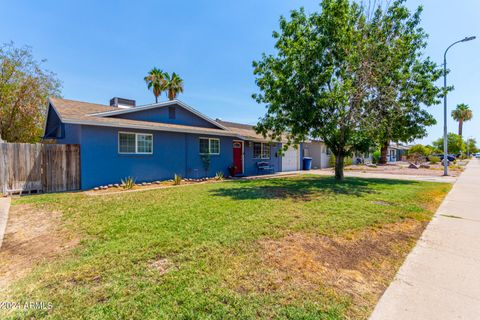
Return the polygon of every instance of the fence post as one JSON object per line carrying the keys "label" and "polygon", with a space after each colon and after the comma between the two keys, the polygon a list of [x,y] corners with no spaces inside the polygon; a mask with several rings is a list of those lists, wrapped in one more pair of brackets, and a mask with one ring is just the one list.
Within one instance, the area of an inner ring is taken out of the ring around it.
{"label": "fence post", "polygon": [[6,159],[6,153],[4,149],[5,149],[6,144],[2,141],[0,136],[0,187],[1,195],[6,195],[6,170],[7,166]]}

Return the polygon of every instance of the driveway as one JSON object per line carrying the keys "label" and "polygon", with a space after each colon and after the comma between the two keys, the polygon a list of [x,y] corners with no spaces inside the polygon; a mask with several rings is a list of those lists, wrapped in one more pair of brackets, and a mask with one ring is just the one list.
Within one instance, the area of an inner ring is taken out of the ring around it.
{"label": "driveway", "polygon": [[371,320],[387,319],[391,320],[402,319],[479,319],[480,313],[480,160],[473,158],[439,208],[435,216],[397,274],[395,279],[383,295],[371,316]]}

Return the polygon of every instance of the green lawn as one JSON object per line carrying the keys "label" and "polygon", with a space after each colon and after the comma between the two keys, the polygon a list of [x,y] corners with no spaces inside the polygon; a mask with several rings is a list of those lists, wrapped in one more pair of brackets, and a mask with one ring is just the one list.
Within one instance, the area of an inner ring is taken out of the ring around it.
{"label": "green lawn", "polygon": [[[401,226],[408,222],[418,223],[430,220],[433,212],[450,188],[447,184],[421,182],[347,178],[343,183],[337,183],[332,178],[313,176],[215,183],[103,196],[88,196],[82,193],[54,194],[17,198],[12,206],[33,206],[39,210],[59,211],[63,213],[62,221],[71,234],[81,237],[81,243],[72,251],[35,267],[34,271],[12,285],[8,301],[50,301],[55,306],[49,311],[30,310],[5,315],[12,318],[20,316],[59,319],[79,318],[92,319],[251,319],[259,318],[326,319],[362,318],[367,316],[383,288],[377,288],[372,292],[356,292],[355,286],[343,288],[321,278],[324,273],[332,276],[336,268],[323,265],[323,260],[295,256],[299,250],[282,247],[285,242],[292,248],[309,248],[307,244],[330,239],[342,239],[335,246],[366,257],[376,246],[365,232],[374,232],[392,224]],[[420,233],[396,239],[395,232],[403,232],[401,228],[390,228],[388,234],[395,246],[381,242],[382,250],[378,249],[369,261],[349,260],[334,251],[325,259],[339,260],[342,270],[353,264],[363,271],[388,265],[391,270],[381,279],[374,278],[382,286],[386,285]],[[357,250],[350,242],[359,237],[364,237],[353,244],[363,246]]]}

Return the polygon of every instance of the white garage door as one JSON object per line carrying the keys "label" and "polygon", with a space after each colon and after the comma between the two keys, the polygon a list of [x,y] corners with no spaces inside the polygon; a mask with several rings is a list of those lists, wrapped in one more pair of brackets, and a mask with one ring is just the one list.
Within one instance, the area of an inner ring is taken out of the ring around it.
{"label": "white garage door", "polygon": [[299,162],[299,149],[295,149],[294,147],[290,146],[287,151],[286,150],[282,158],[282,171],[295,171],[300,169]]}

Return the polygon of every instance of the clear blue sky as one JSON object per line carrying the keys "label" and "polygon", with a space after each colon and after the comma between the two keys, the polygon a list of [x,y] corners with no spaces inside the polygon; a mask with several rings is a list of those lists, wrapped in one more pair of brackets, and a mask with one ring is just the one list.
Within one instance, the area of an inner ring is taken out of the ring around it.
{"label": "clear blue sky", "polygon": [[[273,52],[272,30],[278,29],[278,17],[303,5],[309,12],[318,9],[319,1],[300,0],[294,1],[283,0],[135,1],[48,1],[0,0],[0,43],[13,41],[18,45],[32,45],[35,57],[47,59],[46,67],[55,72],[63,82],[63,94],[64,98],[107,104],[111,97],[116,96],[135,99],[140,104],[152,103],[154,97],[146,88],[143,78],[148,70],[156,66],[166,71],[179,73],[185,79],[185,93],[179,98],[208,115],[234,121],[253,123],[264,113],[264,107],[256,104],[250,97],[256,90],[250,62],[260,57],[262,52]],[[425,53],[441,64],[444,49],[452,42],[468,35],[480,35],[480,0],[453,0],[409,0],[408,5],[412,8],[424,4],[423,25],[431,37]],[[470,105],[474,111],[474,120],[465,124],[464,136],[474,135],[480,141],[480,39],[454,47],[449,54],[449,66],[452,70],[448,81],[457,88],[449,97],[449,109],[462,102]],[[429,136],[423,142],[430,142],[442,134],[442,108],[440,104],[430,110],[440,122],[429,130]],[[449,131],[456,131],[456,123],[449,119]]]}

